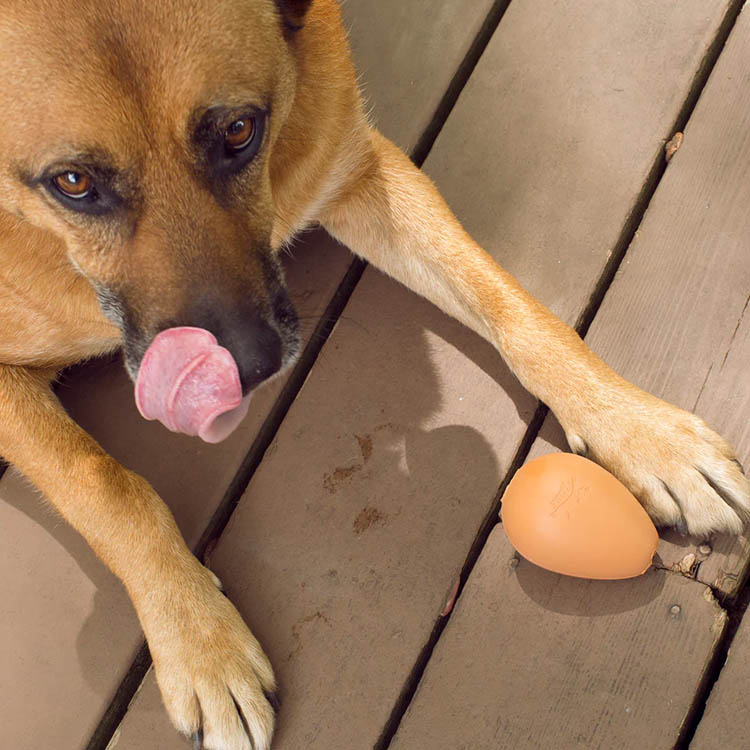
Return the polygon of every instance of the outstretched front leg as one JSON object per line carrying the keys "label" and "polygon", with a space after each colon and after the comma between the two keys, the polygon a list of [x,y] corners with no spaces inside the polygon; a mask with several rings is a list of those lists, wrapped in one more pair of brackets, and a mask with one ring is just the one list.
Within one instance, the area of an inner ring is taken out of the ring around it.
{"label": "outstretched front leg", "polygon": [[320,218],[329,232],[364,258],[448,312],[494,344],[524,386],[553,410],[564,429],[571,448],[603,464],[632,490],[658,525],[678,525],[698,535],[716,531],[739,532],[750,511],[750,487],[730,446],[698,417],[654,397],[626,381],[589,350],[577,334],[529,294],[465,232],[429,179],[395,146],[375,130],[370,130],[357,162],[359,166]]}
{"label": "outstretched front leg", "polygon": [[217,578],[189,552],[167,507],[145,480],[122,467],[68,417],[48,386],[50,375],[30,369],[0,365],[0,453],[32,480],[65,519],[84,536],[96,553],[124,583],[137,611],[153,657],[156,676],[167,709],[176,727],[209,750],[268,750],[274,725],[274,675],[263,651],[229,601],[219,592]]}

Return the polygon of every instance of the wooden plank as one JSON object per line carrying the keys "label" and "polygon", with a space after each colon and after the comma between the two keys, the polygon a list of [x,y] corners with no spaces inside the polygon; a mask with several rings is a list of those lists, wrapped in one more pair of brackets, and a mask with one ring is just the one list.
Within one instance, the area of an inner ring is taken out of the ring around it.
{"label": "wooden plank", "polygon": [[582,309],[582,289],[591,290],[635,204],[653,162],[660,155],[698,67],[728,6],[727,2],[700,4],[638,2],[607,4],[586,0],[549,0],[543,10],[512,3],[424,166],[470,233],[530,290],[559,316],[573,322]]}
{"label": "wooden plank", "polygon": [[363,93],[371,110],[372,119],[381,131],[406,151],[411,152],[430,122],[462,59],[459,55],[467,53],[495,0],[472,0],[468,10],[465,4],[443,0],[410,0],[406,2],[391,0],[345,0],[341,4]]}
{"label": "wooden plank", "polygon": [[3,666],[0,681],[0,714],[3,724],[3,747],[25,750],[45,747],[82,748],[98,717],[96,713],[118,682],[123,664],[135,656],[140,628],[123,586],[103,567],[80,536],[48,509],[24,479],[11,468],[0,483],[0,595],[4,612],[0,620],[0,657]]}
{"label": "wooden plank", "polygon": [[[622,266],[586,339],[590,346],[624,376],[649,391],[698,414],[732,443],[742,464],[750,468],[750,278],[750,187],[746,166],[750,157],[750,12],[743,11],[686,128],[683,143],[669,165]],[[674,532],[664,533],[659,553],[663,565],[677,568],[730,595],[735,595],[744,577],[750,555],[748,536],[717,536],[712,539],[685,538]],[[544,433],[548,445],[535,446],[535,455],[566,445],[556,424]]]}
{"label": "wooden plank", "polygon": [[[249,488],[211,561],[275,664],[285,698],[275,747],[372,747],[411,668],[448,596],[473,538],[533,412],[534,402],[519,386],[490,347],[372,269],[362,281]],[[428,161],[428,169],[466,214],[467,226],[561,316],[574,321],[585,304],[658,153],[727,7],[694,1],[677,5],[641,2],[613,8],[592,2],[550,2],[542,15],[525,3],[512,4]],[[145,734],[141,717],[156,715],[152,702],[142,693],[122,726],[122,743],[138,747]],[[178,742],[165,724],[150,744],[171,749]]]}
{"label": "wooden plank", "polygon": [[[746,467],[750,467],[750,428],[747,417],[750,412],[750,314],[747,308],[750,291],[750,222],[746,209],[750,198],[745,166],[750,155],[750,13],[745,6],[685,134],[692,151],[678,152],[674,165],[680,188],[687,192],[691,176],[693,189],[708,205],[700,213],[714,216],[709,230],[696,235],[696,241],[708,243],[712,235],[720,241],[708,246],[715,260],[705,274],[707,279],[718,279],[716,288],[690,295],[702,303],[705,297],[715,300],[710,309],[704,311],[704,326],[714,330],[715,308],[728,308],[738,320],[732,327],[732,317],[717,335],[719,350],[711,359],[701,358],[702,367],[707,374],[696,403],[740,448],[740,457]],[[746,708],[747,696],[750,691],[750,623],[746,615],[733,642],[721,674],[709,697],[704,715],[690,746],[692,750],[713,750],[746,747],[750,733],[750,722]],[[746,537],[738,540],[722,539],[714,543],[714,553],[698,568],[697,577],[732,594],[736,593],[745,573],[750,546]],[[680,554],[664,548],[661,555],[668,562]],[[685,210],[689,232],[694,221],[687,203]]]}
{"label": "wooden plank", "polygon": [[[416,696],[393,743],[392,750],[423,746],[481,748],[596,747],[672,747],[725,623],[725,616],[704,586],[659,568],[626,584],[582,582],[553,575],[515,558],[500,524],[493,533],[425,673]],[[745,179],[748,121],[750,15],[744,12],[686,130],[682,149],[672,162],[589,335],[590,345],[627,376],[711,419],[740,447],[741,457],[750,457],[746,416],[750,402],[750,324],[743,312],[750,286],[750,222],[745,214],[750,193]],[[746,668],[750,637],[746,623],[740,632],[692,748],[744,747],[750,726],[741,709],[750,684]],[[698,568],[698,575],[734,594],[730,576],[715,578],[711,570],[744,565],[730,540],[716,540],[713,554]],[[564,435],[555,420],[549,419],[529,458],[564,447]],[[661,566],[682,560],[691,548],[678,542],[662,541]],[[690,632],[675,634],[674,606]]]}
{"label": "wooden plank", "polygon": [[747,710],[747,697],[750,692],[750,671],[747,666],[750,662],[750,620],[746,616],[740,626],[731,647],[721,674],[708,699],[703,717],[698,727],[694,738],[690,745],[690,750],[725,750],[747,747],[750,734],[750,715]]}
{"label": "wooden plank", "polygon": [[[41,511],[38,494],[15,479],[0,483],[0,495],[11,503],[3,507],[0,528],[0,596],[12,614],[3,620],[4,643],[13,645],[0,682],[0,719],[4,727],[3,746],[27,750],[40,747],[84,747],[123,676],[142,637],[130,605],[116,580],[86,551],[82,541],[49,512]],[[195,543],[214,512],[284,383],[280,378],[255,395],[250,415],[237,433],[219,447],[169,433],[159,425],[142,421],[134,407],[132,386],[118,362],[108,366],[99,361],[67,376],[59,390],[67,409],[117,458],[149,479],[171,507],[188,542]],[[374,106],[384,99],[378,121],[403,146],[415,142],[464,55],[492,0],[477,0],[468,12],[449,2],[378,3],[379,17],[365,0],[349,0],[346,11],[350,19],[356,16],[355,52],[366,73],[365,85]],[[350,253],[318,233],[294,246],[295,262],[286,264],[290,287],[309,337],[350,262]],[[389,91],[379,71],[383,66],[404,71],[406,77]],[[22,598],[19,593],[20,581],[27,583]],[[38,720],[53,713],[57,721]],[[388,19],[400,21],[396,32]],[[50,623],[65,623],[51,629]]]}
{"label": "wooden plank", "polygon": [[694,689],[726,624],[726,615],[704,586],[667,572],[652,570],[641,578],[615,582],[581,580],[549,573],[517,557],[500,525],[492,533],[429,664],[416,695],[390,747],[394,750],[434,747],[473,750],[536,750],[540,748],[671,748],[691,703]]}

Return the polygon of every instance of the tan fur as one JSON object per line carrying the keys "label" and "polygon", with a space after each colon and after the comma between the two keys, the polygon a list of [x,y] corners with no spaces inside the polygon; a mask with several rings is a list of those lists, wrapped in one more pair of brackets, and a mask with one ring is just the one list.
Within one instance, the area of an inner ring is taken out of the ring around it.
{"label": "tan fur", "polygon": [[[201,729],[206,749],[249,750],[251,745],[231,697],[237,701],[259,750],[269,747],[274,715],[263,694],[275,689],[272,671],[256,640],[181,539],[171,514],[146,482],[117,464],[63,412],[48,386],[55,369],[119,347],[122,331],[103,317],[90,281],[120,285],[128,291],[146,328],[176,312],[205,273],[232,293],[265,297],[259,240],[267,238],[276,252],[295,232],[316,221],[358,253],[491,340],[524,385],[556,412],[575,451],[587,452],[625,481],[659,523],[684,523],[693,533],[740,529],[750,493],[729,446],[697,418],[648,395],[623,380],[588,350],[576,334],[531,297],[466,234],[428,179],[366,121],[335,0],[315,0],[299,32],[283,28],[272,0],[79,1],[73,14],[62,0],[0,0],[0,106],[5,114],[0,129],[0,453],[27,474],[127,586],[148,639],[165,704],[177,728],[190,735]],[[264,154],[245,185],[241,207],[219,205],[195,177],[185,132],[192,107],[218,99],[240,102],[272,98],[271,128]],[[22,179],[70,143],[80,141],[106,147],[139,186],[137,210],[115,221],[99,222],[72,216]],[[286,1],[290,25],[298,24],[304,2]]]}

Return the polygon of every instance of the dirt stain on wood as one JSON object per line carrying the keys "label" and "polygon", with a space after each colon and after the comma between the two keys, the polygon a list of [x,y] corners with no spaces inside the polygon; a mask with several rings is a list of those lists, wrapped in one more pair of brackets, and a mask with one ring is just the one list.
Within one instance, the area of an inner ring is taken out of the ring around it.
{"label": "dirt stain on wood", "polygon": [[338,467],[330,473],[325,473],[323,477],[323,486],[330,494],[334,494],[339,490],[342,483],[350,479],[364,467],[359,463],[346,467]]}
{"label": "dirt stain on wood", "polygon": [[374,507],[366,507],[359,513],[354,522],[353,527],[355,533],[358,537],[374,524],[383,525],[387,522],[387,516]]}
{"label": "dirt stain on wood", "polygon": [[330,626],[330,622],[326,615],[317,610],[315,613],[302,618],[292,627],[292,638],[294,642],[294,646],[287,659],[290,660],[299,654],[303,650],[303,645],[301,637],[303,626],[316,621],[320,621]]}
{"label": "dirt stain on wood", "polygon": [[356,440],[358,441],[363,460],[365,464],[368,462],[372,455],[373,451],[373,441],[370,435],[366,435],[362,437],[355,435]]}
{"label": "dirt stain on wood", "polygon": [[340,488],[343,483],[349,480],[356,474],[362,470],[372,456],[373,452],[373,440],[371,436],[366,434],[365,436],[354,435],[359,447],[362,458],[362,463],[355,463],[349,466],[335,468],[332,472],[323,474],[323,487],[331,494],[335,494]]}

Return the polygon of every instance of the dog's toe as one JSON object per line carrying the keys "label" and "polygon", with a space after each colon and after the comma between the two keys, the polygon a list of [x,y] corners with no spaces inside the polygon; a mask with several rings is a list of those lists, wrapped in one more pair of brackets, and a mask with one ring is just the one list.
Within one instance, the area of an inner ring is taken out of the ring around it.
{"label": "dog's toe", "polygon": [[615,474],[641,502],[657,525],[671,525],[695,535],[704,536],[716,532],[739,533],[750,518],[750,485],[730,445],[698,417],[641,392],[630,390],[627,397],[608,416],[608,420],[589,421],[585,429],[565,429],[570,445],[577,453],[587,450],[588,454]]}
{"label": "dog's toe", "polygon": [[[274,711],[252,679],[242,683],[236,683],[231,688],[213,685],[205,685],[200,692],[201,705],[203,710],[202,744],[199,746],[204,750],[268,750],[273,730],[274,718]],[[197,739],[194,735],[194,746]]]}
{"label": "dog's toe", "polygon": [[265,696],[265,692],[258,691],[252,679],[243,684],[236,684],[233,689],[207,685],[201,692],[201,702],[202,726],[190,736],[193,750],[269,750],[273,732],[275,708]]}
{"label": "dog's toe", "polygon": [[171,618],[167,620],[167,627],[150,639],[156,676],[166,708],[176,728],[192,741],[193,750],[268,750],[273,733],[277,703],[273,697],[276,686],[271,666],[260,646],[228,599],[215,587],[213,577],[201,568],[202,590],[190,589],[191,596],[201,595],[196,603],[191,602],[191,610],[203,612],[200,618]]}

